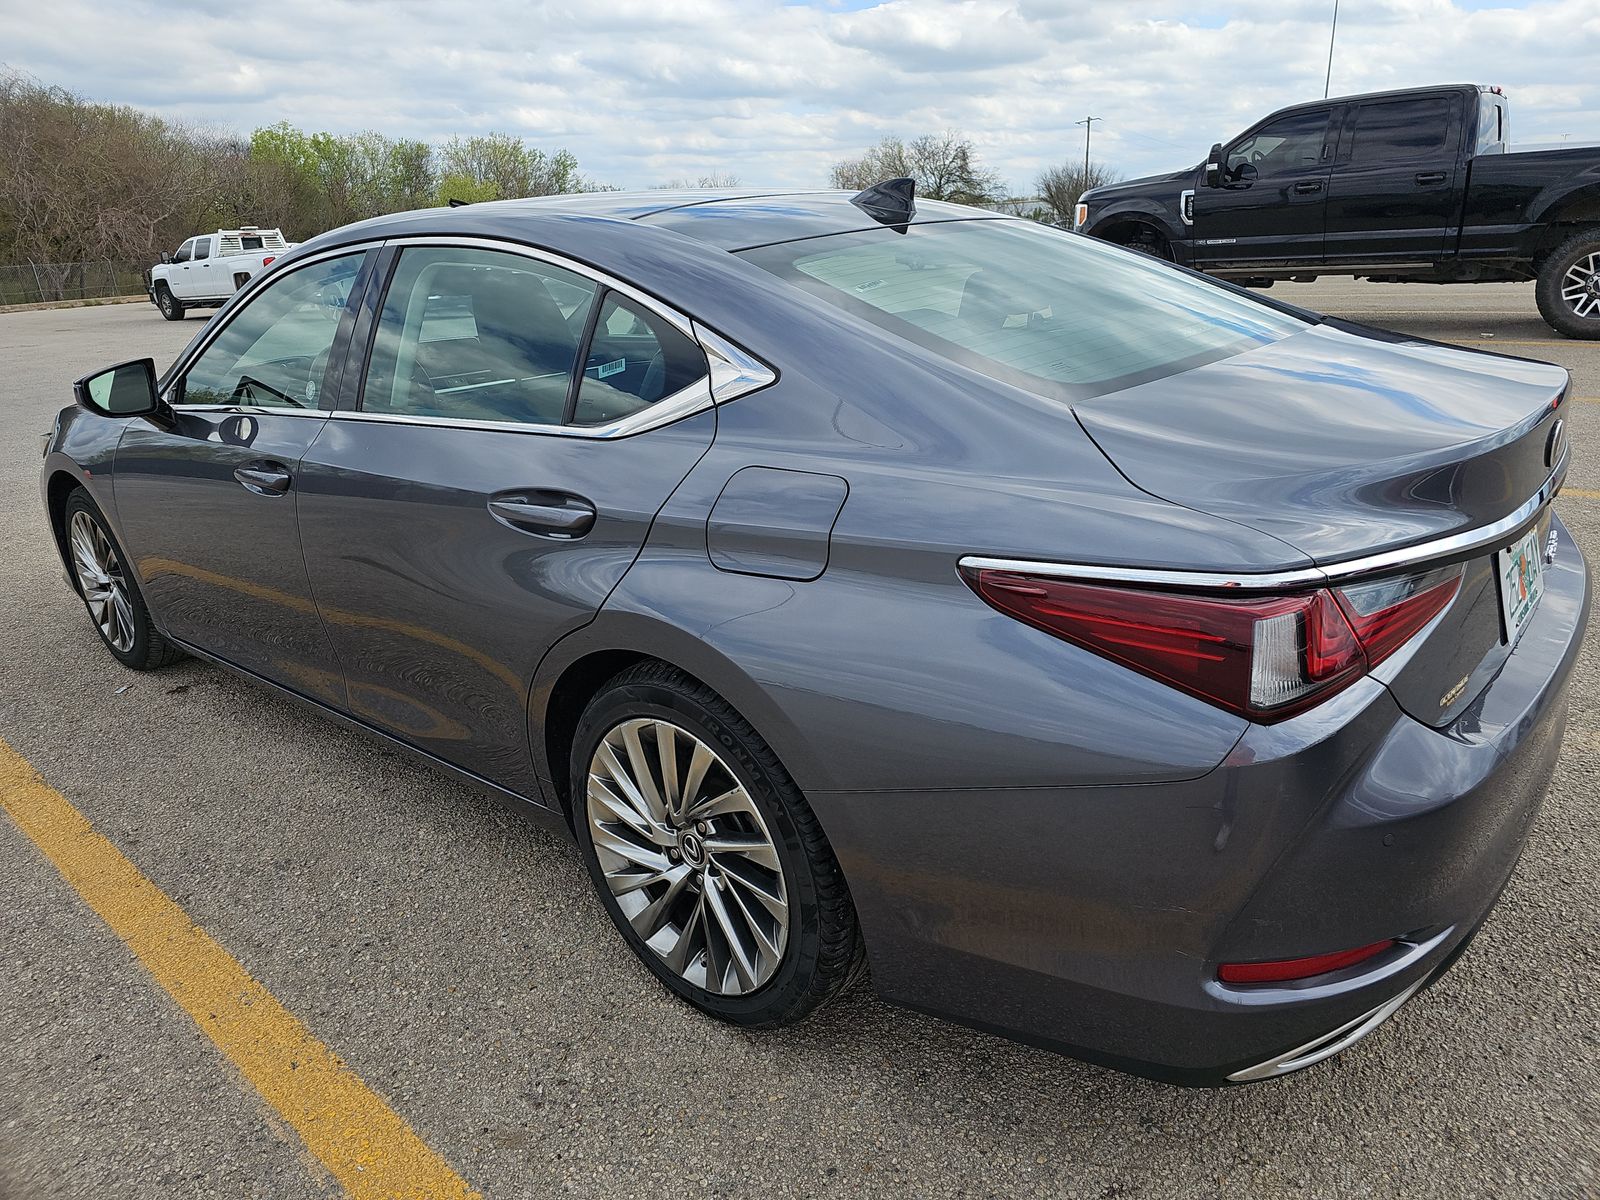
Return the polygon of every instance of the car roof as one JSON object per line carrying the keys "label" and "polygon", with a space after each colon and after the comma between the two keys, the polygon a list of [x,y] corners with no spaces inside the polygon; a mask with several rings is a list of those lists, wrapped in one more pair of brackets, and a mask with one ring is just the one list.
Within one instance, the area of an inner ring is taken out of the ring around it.
{"label": "car roof", "polygon": [[[638,192],[596,192],[477,203],[463,206],[398,213],[360,224],[363,231],[380,232],[383,224],[404,222],[408,232],[425,232],[428,225],[455,227],[467,216],[504,227],[515,225],[518,216],[539,217],[567,215],[626,220],[667,229],[729,251],[819,236],[880,228],[881,224],[850,202],[855,194],[847,191],[787,191],[776,189],[745,188],[710,190],[654,190]],[[919,199],[911,224],[978,219],[1009,219],[1007,215],[957,204]]]}

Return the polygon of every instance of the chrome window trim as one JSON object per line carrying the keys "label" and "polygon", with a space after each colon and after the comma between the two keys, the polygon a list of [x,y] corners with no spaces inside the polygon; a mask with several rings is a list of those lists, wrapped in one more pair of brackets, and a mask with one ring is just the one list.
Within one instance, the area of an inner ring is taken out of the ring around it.
{"label": "chrome window trim", "polygon": [[707,355],[708,375],[628,417],[601,426],[541,425],[510,421],[485,421],[341,410],[221,405],[172,405],[175,411],[198,412],[209,411],[283,413],[326,416],[335,419],[505,431],[606,440],[647,432],[743,396],[776,382],[777,373],[751,353],[638,288],[587,264],[530,245],[494,238],[418,234],[348,243],[311,254],[280,271],[261,271],[242,288],[228,320],[204,331],[194,345],[175,363],[161,392],[163,398],[260,289],[286,275],[320,261],[390,247],[450,246],[498,251],[543,262],[618,293],[663,319],[697,343]]}
{"label": "chrome window trim", "polygon": [[967,570],[995,570],[1074,580],[1155,586],[1179,589],[1259,591],[1322,586],[1346,579],[1499,546],[1506,537],[1533,518],[1558,491],[1565,476],[1569,456],[1565,454],[1537,493],[1507,516],[1488,525],[1385,552],[1316,567],[1269,573],[1225,573],[1178,569],[1141,568],[997,558],[971,555],[960,558],[959,566]]}
{"label": "chrome window trim", "polygon": [[590,426],[538,424],[528,422],[483,420],[345,410],[325,412],[329,419],[504,432],[581,438],[588,440],[610,440],[648,431],[710,409],[716,405],[708,385],[709,376],[703,376],[689,385],[636,413],[606,424]]}

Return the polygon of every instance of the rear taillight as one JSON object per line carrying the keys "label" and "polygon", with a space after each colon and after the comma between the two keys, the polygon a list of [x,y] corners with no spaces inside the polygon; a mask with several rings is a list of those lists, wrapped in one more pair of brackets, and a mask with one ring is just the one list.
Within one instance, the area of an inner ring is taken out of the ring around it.
{"label": "rear taillight", "polygon": [[1267,724],[1299,713],[1352,683],[1426,625],[1449,601],[1459,583],[1460,567],[1445,571],[1341,589],[1281,594],[1209,595],[1087,583],[984,568],[963,575],[989,605],[1033,626],[1247,718]]}
{"label": "rear taillight", "polygon": [[1407,642],[1451,602],[1460,586],[1462,567],[1458,565],[1423,573],[1338,588],[1335,592],[1339,605],[1373,666],[1382,661]]}
{"label": "rear taillight", "polygon": [[263,268],[272,264],[275,260],[275,256],[264,256],[262,263]]}

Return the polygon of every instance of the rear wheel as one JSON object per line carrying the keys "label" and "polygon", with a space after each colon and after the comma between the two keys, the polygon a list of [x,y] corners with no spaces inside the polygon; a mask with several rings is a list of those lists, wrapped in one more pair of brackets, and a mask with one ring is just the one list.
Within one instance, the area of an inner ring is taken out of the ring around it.
{"label": "rear wheel", "polygon": [[164,318],[170,321],[176,321],[183,320],[186,312],[185,306],[172,294],[168,285],[163,282],[156,285],[155,297],[157,306]]}
{"label": "rear wheel", "polygon": [[155,629],[136,583],[122,553],[97,507],[84,489],[78,488],[69,496],[64,512],[71,573],[95,628],[105,646],[123,665],[136,670],[150,670],[164,666],[181,657],[181,652]]}
{"label": "rear wheel", "polygon": [[1580,339],[1600,339],[1600,228],[1590,228],[1574,233],[1546,257],[1539,270],[1535,294],[1540,313],[1551,327],[1568,337]]}
{"label": "rear wheel", "polygon": [[646,663],[629,669],[609,682],[586,708],[575,735],[571,760],[574,823],[592,880],[610,917],[636,954],[669,989],[711,1015],[744,1026],[775,1026],[798,1020],[844,988],[862,963],[863,950],[855,913],[841,870],[810,808],[769,747],[738,713],[714,692],[663,663]]}

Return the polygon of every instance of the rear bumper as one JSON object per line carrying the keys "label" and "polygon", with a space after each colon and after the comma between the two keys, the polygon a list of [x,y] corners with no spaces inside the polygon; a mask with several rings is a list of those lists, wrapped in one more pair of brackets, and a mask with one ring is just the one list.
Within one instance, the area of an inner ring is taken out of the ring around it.
{"label": "rear bumper", "polygon": [[[1433,730],[1404,714],[1384,687],[1370,678],[1296,720],[1249,730],[1222,766],[1198,781],[1103,787],[813,794],[811,800],[841,860],[862,920],[876,987],[890,1000],[985,1029],[1172,1082],[1209,1085],[1246,1081],[1316,1061],[1372,1029],[1461,953],[1508,881],[1556,766],[1566,721],[1566,688],[1590,605],[1587,572],[1575,545],[1557,521],[1560,543],[1540,609],[1496,678],[1450,727]],[[1362,945],[1399,937],[1397,948],[1352,968],[1289,985],[1231,987],[1216,980],[1219,962],[1294,958]]]}

